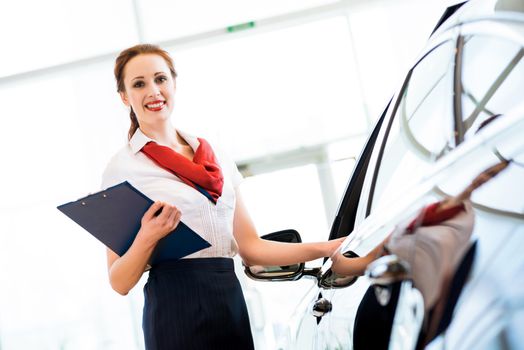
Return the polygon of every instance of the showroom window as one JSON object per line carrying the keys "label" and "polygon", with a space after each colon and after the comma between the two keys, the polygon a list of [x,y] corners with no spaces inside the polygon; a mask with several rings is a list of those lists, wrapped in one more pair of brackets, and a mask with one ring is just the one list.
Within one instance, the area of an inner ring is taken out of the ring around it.
{"label": "showroom window", "polygon": [[[400,27],[397,22],[405,10],[343,1],[326,0],[255,2],[228,1],[220,4],[198,1],[180,5],[181,1],[95,0],[90,2],[55,0],[43,2],[29,0],[0,4],[0,41],[5,51],[0,58],[0,98],[3,132],[0,144],[2,162],[0,212],[0,262],[4,267],[0,297],[0,349],[5,350],[32,349],[142,349],[141,316],[143,279],[127,297],[122,298],[109,287],[104,246],[58,211],[56,206],[99,190],[102,171],[112,155],[125,144],[130,116],[118,97],[112,71],[116,54],[125,47],[147,41],[160,43],[173,54],[178,75],[174,122],[182,129],[218,141],[245,171],[244,195],[260,233],[291,227],[298,229],[306,242],[327,239],[332,219],[365,139],[396,85],[395,77],[415,56],[431,28],[416,33],[408,29],[409,15]],[[435,22],[441,12],[431,13],[425,4],[428,23]],[[253,22],[230,30],[226,27]],[[300,281],[298,288],[311,281]],[[260,340],[266,333],[255,333]],[[414,45],[408,51],[406,42]]]}

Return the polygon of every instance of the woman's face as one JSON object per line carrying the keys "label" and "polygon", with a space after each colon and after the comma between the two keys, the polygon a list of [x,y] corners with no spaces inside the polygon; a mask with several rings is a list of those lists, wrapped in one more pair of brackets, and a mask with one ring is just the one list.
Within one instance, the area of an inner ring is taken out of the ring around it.
{"label": "woman's face", "polygon": [[166,62],[161,56],[154,54],[142,54],[131,59],[126,65],[124,69],[124,80],[125,92],[119,92],[124,103],[132,108],[136,116],[141,127],[147,127],[147,125],[153,125],[158,122],[168,120],[174,107],[175,81],[172,76]]}

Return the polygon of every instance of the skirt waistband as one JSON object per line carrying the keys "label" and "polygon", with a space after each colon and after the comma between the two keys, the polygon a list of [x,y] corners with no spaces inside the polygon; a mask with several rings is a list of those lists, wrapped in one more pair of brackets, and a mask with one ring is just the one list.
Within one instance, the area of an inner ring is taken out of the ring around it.
{"label": "skirt waistband", "polygon": [[151,268],[150,273],[159,273],[173,271],[234,271],[234,263],[232,258],[218,257],[213,257],[209,258],[192,258],[167,261],[156,264]]}

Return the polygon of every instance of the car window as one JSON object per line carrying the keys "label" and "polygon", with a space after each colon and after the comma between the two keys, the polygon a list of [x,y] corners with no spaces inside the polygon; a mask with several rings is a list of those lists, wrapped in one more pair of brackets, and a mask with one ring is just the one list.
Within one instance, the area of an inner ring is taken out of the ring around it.
{"label": "car window", "polygon": [[377,121],[363,148],[346,189],[345,193],[342,199],[332,225],[330,232],[329,239],[333,239],[346,236],[353,230],[363,186],[366,176],[372,153],[380,130],[386,115],[391,105],[390,99],[381,116]]}
{"label": "car window", "polygon": [[400,99],[386,142],[375,185],[372,206],[372,212],[379,203],[386,202],[398,197],[406,187],[415,184],[434,161],[451,149],[453,137],[453,117],[451,99],[453,88],[453,63],[454,41],[448,41],[440,45],[433,50],[412,70]]}
{"label": "car window", "polygon": [[[464,40],[462,78],[462,113],[464,136],[465,140],[475,136],[482,124],[487,122],[495,116],[495,119],[502,118],[523,101],[524,83],[524,48],[518,43],[511,40],[491,35],[466,35]],[[515,159],[513,163],[493,181],[482,187],[473,194],[472,199],[477,207],[500,214],[505,214],[513,216],[524,214],[524,186],[521,185],[524,178],[524,149],[514,154],[507,154],[504,149],[498,149],[502,156]],[[470,164],[452,180],[441,184],[439,189],[446,194],[457,193],[457,184],[465,183],[474,176],[474,172],[478,172],[474,164]],[[485,155],[493,159],[492,164],[499,160],[495,154]]]}
{"label": "car window", "polygon": [[[416,184],[434,162],[452,150],[457,144],[474,136],[481,126],[492,119],[501,118],[522,102],[522,92],[524,88],[524,50],[521,45],[503,37],[467,34],[456,40],[444,42],[430,52],[412,69],[401,95],[386,141],[383,155],[377,169],[376,181],[372,193],[371,211],[401,196],[408,187]],[[511,154],[515,162],[495,180],[479,189],[472,198],[477,207],[504,214],[521,216],[524,209],[524,186],[518,185],[524,177],[524,156],[524,150],[519,154]],[[464,171],[442,183],[436,190],[440,195],[455,194],[483,169],[477,169],[474,164],[464,164]],[[511,199],[496,193],[507,193],[501,186],[514,186]],[[454,93],[460,93],[457,115],[453,112],[457,107],[457,98],[454,102]],[[499,160],[494,153],[486,156],[493,157],[493,165]],[[455,122],[456,115],[460,117],[459,122]]]}
{"label": "car window", "polygon": [[522,101],[524,86],[524,49],[518,44],[509,40],[505,40],[492,36],[479,35],[466,37],[464,47],[463,59],[467,64],[463,65],[462,84],[463,88],[462,101],[465,138],[473,136],[478,129],[482,122],[493,115],[504,113],[510,108]]}

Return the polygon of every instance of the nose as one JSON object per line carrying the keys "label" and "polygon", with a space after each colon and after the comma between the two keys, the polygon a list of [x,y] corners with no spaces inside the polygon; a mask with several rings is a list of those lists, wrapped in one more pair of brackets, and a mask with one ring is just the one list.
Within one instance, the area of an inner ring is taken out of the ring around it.
{"label": "nose", "polygon": [[149,90],[149,96],[151,97],[155,97],[160,95],[160,88],[155,84],[151,84],[151,88]]}

